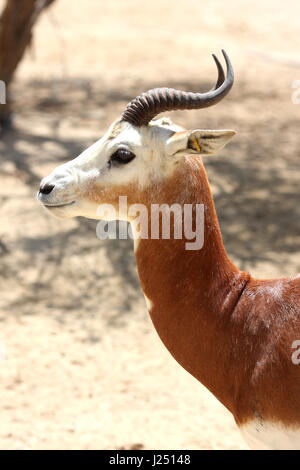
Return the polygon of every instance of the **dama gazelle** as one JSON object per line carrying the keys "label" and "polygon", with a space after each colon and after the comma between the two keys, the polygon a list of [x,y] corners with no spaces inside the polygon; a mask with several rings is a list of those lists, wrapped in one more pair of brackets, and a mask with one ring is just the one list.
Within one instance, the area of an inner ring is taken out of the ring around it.
{"label": "dama gazelle", "polygon": [[[300,340],[300,276],[287,279],[255,280],[250,274],[240,271],[229,259],[224,247],[212,197],[201,155],[209,155],[222,148],[236,133],[230,130],[184,130],[165,118],[154,120],[155,115],[167,110],[204,108],[215,104],[227,95],[233,84],[233,70],[229,58],[223,50],[227,68],[226,77],[218,59],[214,56],[218,71],[218,78],[215,88],[205,93],[192,93],[164,88],[151,90],[137,97],[129,104],[120,118],[114,122],[104,136],[76,158],[58,167],[41,182],[38,198],[51,214],[61,217],[83,216],[96,219],[98,205],[110,204],[117,208],[119,196],[127,196],[128,204],[140,203],[149,208],[153,204],[192,204],[199,203],[204,205],[204,244],[200,250],[186,250],[186,238],[154,239],[141,237],[136,229],[135,252],[139,277],[153,323],[162,341],[177,361],[212,392],[234,416],[236,422],[253,448],[300,448],[300,366],[293,359],[295,341]],[[128,213],[119,213],[117,217],[135,223]]]}

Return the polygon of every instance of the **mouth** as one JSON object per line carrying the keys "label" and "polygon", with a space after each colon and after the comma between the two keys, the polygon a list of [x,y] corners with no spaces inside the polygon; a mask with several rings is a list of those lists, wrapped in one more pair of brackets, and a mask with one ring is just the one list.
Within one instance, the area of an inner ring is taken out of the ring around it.
{"label": "mouth", "polygon": [[71,202],[60,204],[49,204],[43,203],[43,205],[47,208],[60,208],[72,205],[77,201],[71,201]]}

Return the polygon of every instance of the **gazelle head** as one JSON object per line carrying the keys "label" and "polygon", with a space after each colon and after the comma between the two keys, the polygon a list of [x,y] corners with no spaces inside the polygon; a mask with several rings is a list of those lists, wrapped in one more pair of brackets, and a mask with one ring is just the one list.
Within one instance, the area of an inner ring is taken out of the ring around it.
{"label": "gazelle head", "polygon": [[[225,97],[232,87],[234,78],[232,66],[226,53],[222,50],[226,63],[227,70],[226,77],[217,56],[213,55],[218,71],[217,83],[213,89],[205,93],[185,92],[167,88],[152,89],[135,98],[127,107],[121,117],[113,123],[103,137],[74,159],[54,169],[51,174],[42,180],[38,196],[41,203],[53,214],[60,217],[84,216],[98,219],[97,210],[99,204],[116,204],[120,195],[131,195],[133,203],[143,203],[142,196],[144,190],[169,177],[183,157],[189,154],[211,154],[222,148],[236,133],[230,130],[185,130],[165,118],[153,120],[155,116],[163,111],[206,108],[215,104]],[[119,214],[119,218],[126,218],[126,214]]]}

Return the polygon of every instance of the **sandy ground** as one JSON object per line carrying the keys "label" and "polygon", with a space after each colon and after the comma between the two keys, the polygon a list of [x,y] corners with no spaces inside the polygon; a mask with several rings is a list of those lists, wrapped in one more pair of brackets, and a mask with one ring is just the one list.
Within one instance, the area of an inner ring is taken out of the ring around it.
{"label": "sandy ground", "polygon": [[34,199],[39,180],[58,164],[75,156],[100,136],[129,100],[141,91],[154,86],[175,86],[191,90],[207,90],[215,80],[215,70],[210,54],[225,47],[230,53],[236,72],[236,84],[229,98],[214,108],[204,111],[173,113],[172,118],[185,127],[235,128],[240,134],[220,155],[207,160],[207,166],[222,227],[226,248],[238,266],[260,277],[290,275],[300,271],[299,122],[300,105],[292,104],[292,82],[300,78],[299,2],[253,1],[211,1],[203,3],[198,0],[154,0],[142,3],[136,0],[88,1],[59,0],[37,25],[34,44],[19,70],[13,90],[16,110],[15,128],[0,140],[0,284],[0,449],[101,449],[105,448],[202,449],[247,449],[231,416],[207,390],[178,366],[161,344],[148,318],[136,274],[131,241],[100,241],[95,237],[96,222],[82,219],[60,220],[49,217]]}

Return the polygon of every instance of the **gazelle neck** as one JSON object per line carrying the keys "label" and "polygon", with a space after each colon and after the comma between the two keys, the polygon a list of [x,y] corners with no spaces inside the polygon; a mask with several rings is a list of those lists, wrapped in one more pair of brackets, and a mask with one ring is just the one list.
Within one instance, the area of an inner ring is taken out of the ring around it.
{"label": "gazelle neck", "polygon": [[204,384],[230,411],[234,412],[235,405],[233,401],[235,394],[233,388],[236,379],[233,372],[234,366],[230,361],[229,343],[232,339],[228,330],[230,322],[228,320],[250,276],[238,270],[229,259],[225,250],[204,166],[198,157],[187,157],[170,178],[158,187],[147,201],[160,204],[204,204],[204,245],[200,250],[194,251],[186,250],[186,239],[141,239],[137,245],[136,254],[137,266],[142,288],[148,303],[149,312],[158,334],[175,359],[189,372]]}

